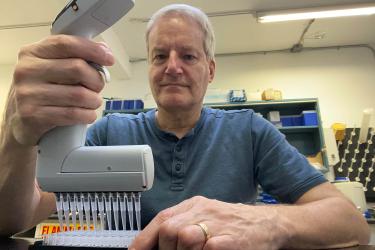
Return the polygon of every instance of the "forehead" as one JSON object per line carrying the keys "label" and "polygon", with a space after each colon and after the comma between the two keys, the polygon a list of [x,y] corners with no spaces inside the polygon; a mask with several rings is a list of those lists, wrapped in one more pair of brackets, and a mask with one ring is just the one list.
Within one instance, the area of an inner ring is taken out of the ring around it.
{"label": "forehead", "polygon": [[157,19],[151,30],[149,34],[149,48],[151,51],[154,47],[165,46],[177,46],[182,48],[191,47],[196,47],[203,50],[203,43],[204,37],[203,32],[200,25],[196,21],[189,17],[184,16],[179,14],[171,14]]}

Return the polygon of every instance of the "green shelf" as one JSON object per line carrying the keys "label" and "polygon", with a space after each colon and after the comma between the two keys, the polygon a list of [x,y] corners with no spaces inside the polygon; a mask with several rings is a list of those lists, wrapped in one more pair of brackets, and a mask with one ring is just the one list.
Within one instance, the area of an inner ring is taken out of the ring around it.
{"label": "green shelf", "polygon": [[290,126],[286,127],[282,127],[278,128],[282,133],[313,133],[319,130],[319,127],[317,126]]}

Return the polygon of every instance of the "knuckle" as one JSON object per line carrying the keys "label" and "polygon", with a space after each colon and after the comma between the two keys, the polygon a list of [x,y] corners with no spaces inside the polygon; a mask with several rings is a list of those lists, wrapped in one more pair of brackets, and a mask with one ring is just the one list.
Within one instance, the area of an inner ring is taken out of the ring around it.
{"label": "knuckle", "polygon": [[94,111],[89,111],[89,114],[87,118],[86,123],[92,123],[96,120],[97,116],[96,112]]}
{"label": "knuckle", "polygon": [[13,73],[13,79],[16,84],[19,82],[23,81],[23,80],[28,78],[29,76],[33,71],[32,67],[29,64],[19,61],[16,66]]}
{"label": "knuckle", "polygon": [[68,67],[69,72],[77,78],[82,77],[84,71],[87,66],[87,64],[84,60],[80,59],[72,59],[69,64]]}
{"label": "knuckle", "polygon": [[18,86],[15,90],[15,99],[18,105],[21,106],[26,106],[24,105],[23,105],[25,100],[31,95],[31,92],[29,88],[23,87],[22,86]]}
{"label": "knuckle", "polygon": [[66,120],[69,120],[75,123],[91,123],[95,121],[96,119],[96,112],[92,110],[82,110],[81,108],[73,107],[66,107],[63,115]]}
{"label": "knuckle", "polygon": [[181,229],[178,233],[178,239],[179,245],[180,245],[184,248],[191,249],[195,244],[194,239],[193,241],[192,236],[194,232],[188,227]]}
{"label": "knuckle", "polygon": [[172,217],[173,215],[171,211],[172,210],[168,208],[168,209],[163,210],[158,213],[156,217],[157,221],[158,219],[160,223],[161,221],[161,223],[166,221]]}
{"label": "knuckle", "polygon": [[97,95],[95,99],[94,109],[95,108],[96,109],[102,106],[103,102],[102,98]]}
{"label": "knuckle", "polygon": [[175,226],[171,223],[167,221],[163,223],[162,223],[160,227],[159,233],[159,237],[160,236],[166,240],[172,240],[176,239],[177,235],[177,232]]}
{"label": "knuckle", "polygon": [[203,196],[195,196],[191,198],[192,202],[195,203],[203,202],[204,201],[208,199]]}
{"label": "knuckle", "polygon": [[74,107],[66,107],[64,110],[63,115],[66,119],[79,120],[80,116],[81,117],[79,113],[80,113],[78,109]]}
{"label": "knuckle", "polygon": [[85,88],[80,86],[75,87],[77,88],[72,88],[69,92],[68,97],[71,103],[75,104],[82,103],[86,98],[87,94]]}
{"label": "knuckle", "polygon": [[222,242],[218,241],[214,236],[213,238],[211,238],[207,241],[205,245],[205,249],[209,250],[220,249],[222,246],[223,245]]}
{"label": "knuckle", "polygon": [[105,85],[105,83],[104,79],[100,76],[100,81],[99,79],[98,84],[94,85],[93,88],[94,91],[100,93],[98,92],[102,91]]}
{"label": "knuckle", "polygon": [[57,35],[53,35],[46,38],[46,42],[52,46],[52,47],[61,51],[67,51],[69,48],[70,41],[71,39],[69,36],[61,34]]}
{"label": "knuckle", "polygon": [[24,45],[22,46],[21,46],[18,52],[18,60],[22,59],[24,56],[28,55],[30,50],[31,50],[32,46],[33,45]]}

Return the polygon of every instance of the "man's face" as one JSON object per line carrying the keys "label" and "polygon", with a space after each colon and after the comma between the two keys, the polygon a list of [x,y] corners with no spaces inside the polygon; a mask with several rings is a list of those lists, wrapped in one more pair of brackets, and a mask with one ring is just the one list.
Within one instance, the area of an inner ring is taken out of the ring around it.
{"label": "man's face", "polygon": [[194,107],[200,107],[209,82],[211,82],[213,78],[215,70],[215,64],[213,60],[208,60],[204,52],[203,39],[203,33],[196,22],[187,18],[176,15],[162,17],[157,21],[149,34],[148,54],[149,60],[149,81],[152,92],[158,107],[168,110],[188,110]]}

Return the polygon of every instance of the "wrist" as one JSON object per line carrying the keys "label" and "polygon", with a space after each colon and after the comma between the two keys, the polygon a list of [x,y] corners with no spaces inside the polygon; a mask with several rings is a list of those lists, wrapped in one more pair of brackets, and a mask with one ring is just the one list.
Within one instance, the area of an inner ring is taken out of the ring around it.
{"label": "wrist", "polygon": [[[13,162],[17,162],[25,160],[35,159],[36,156],[37,146],[27,145],[21,144],[15,137],[12,130],[11,126],[8,124],[3,124],[2,129],[0,132],[0,159],[2,163],[8,159]],[[9,163],[10,165],[14,165],[10,162]],[[19,157],[14,157],[16,155]]]}
{"label": "wrist", "polygon": [[269,228],[268,230],[270,234],[270,240],[274,245],[275,249],[280,249],[286,246],[291,240],[295,234],[295,228],[293,223],[287,215],[288,213],[288,206],[272,205],[267,205],[258,207],[263,210],[266,214],[268,221],[272,228]]}
{"label": "wrist", "polygon": [[288,245],[292,240],[296,234],[295,224],[290,219],[287,215],[289,213],[285,210],[288,210],[288,206],[275,206],[276,218],[276,228],[275,233],[278,235],[275,235],[275,242],[278,242],[278,248],[282,248]]}

